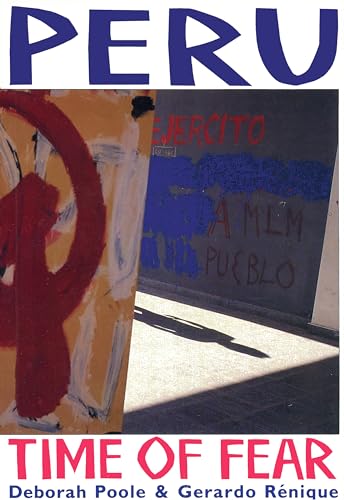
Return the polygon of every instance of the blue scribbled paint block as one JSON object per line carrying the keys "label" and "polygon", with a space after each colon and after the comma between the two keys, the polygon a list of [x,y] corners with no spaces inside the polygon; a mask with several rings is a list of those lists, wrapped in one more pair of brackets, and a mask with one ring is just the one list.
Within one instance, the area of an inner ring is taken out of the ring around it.
{"label": "blue scribbled paint block", "polygon": [[179,275],[187,275],[191,277],[197,277],[201,269],[198,263],[196,253],[190,242],[194,235],[205,235],[211,221],[215,220],[215,202],[206,193],[209,188],[216,187],[220,190],[223,196],[230,193],[244,193],[249,195],[257,191],[262,191],[285,198],[299,196],[309,202],[329,199],[332,180],[332,169],[317,161],[292,161],[284,162],[270,158],[255,158],[249,153],[217,155],[206,154],[196,163],[186,157],[165,158],[153,156],[150,163],[150,172],[144,224],[144,231],[153,234],[150,238],[144,238],[142,244],[141,262],[144,267],[155,269],[160,267],[157,244],[157,235],[162,236],[164,243],[164,259],[163,264],[166,269]]}

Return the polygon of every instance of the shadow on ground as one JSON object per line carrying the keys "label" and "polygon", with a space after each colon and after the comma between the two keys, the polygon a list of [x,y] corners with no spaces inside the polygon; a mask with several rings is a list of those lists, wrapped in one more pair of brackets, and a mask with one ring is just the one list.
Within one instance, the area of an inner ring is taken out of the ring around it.
{"label": "shadow on ground", "polygon": [[[310,319],[303,318],[303,319],[294,317],[295,324],[289,323],[283,315],[280,318],[278,311],[263,309],[260,313],[252,308],[252,310],[241,310],[240,307],[232,305],[222,305],[207,301],[203,298],[199,299],[162,288],[155,288],[140,282],[139,291],[154,296],[165,299],[184,303],[188,305],[223,314],[242,320],[247,321],[271,328],[280,329],[290,334],[311,339],[320,343],[336,346],[339,346],[339,338],[329,330],[323,329],[315,329],[316,333],[312,332],[312,327],[309,323]],[[292,316],[288,315],[290,321]]]}
{"label": "shadow on ground", "polygon": [[279,372],[242,383],[219,388],[125,414],[123,432],[137,434],[182,434],[205,433],[238,434],[334,434],[339,432],[339,357],[335,356],[322,361]]}
{"label": "shadow on ground", "polygon": [[227,335],[216,330],[207,328],[197,323],[169,315],[160,315],[135,305],[135,312],[134,319],[144,323],[149,326],[159,328],[159,330],[168,332],[180,337],[199,342],[207,342],[216,343],[230,350],[258,358],[270,358],[267,354],[259,350],[247,346],[232,342],[235,338]]}

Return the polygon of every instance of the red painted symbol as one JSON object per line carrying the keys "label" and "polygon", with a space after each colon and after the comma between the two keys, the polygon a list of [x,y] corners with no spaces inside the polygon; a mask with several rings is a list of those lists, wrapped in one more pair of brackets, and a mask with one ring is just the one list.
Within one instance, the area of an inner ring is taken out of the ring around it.
{"label": "red painted symbol", "polygon": [[0,91],[0,106],[22,117],[41,132],[59,153],[70,176],[77,205],[77,218],[75,236],[65,265],[55,274],[48,271],[45,256],[45,238],[57,218],[56,208],[58,199],[58,191],[34,174],[24,177],[17,187],[0,201],[0,268],[15,264],[13,284],[9,286],[0,281],[0,347],[16,346],[16,401],[18,414],[24,417],[38,418],[53,411],[67,391],[70,378],[70,362],[67,344],[63,329],[63,322],[80,302],[98,266],[104,246],[105,210],[99,176],[92,158],[82,138],[70,121],[55,105],[45,100],[44,96],[12,91]]}

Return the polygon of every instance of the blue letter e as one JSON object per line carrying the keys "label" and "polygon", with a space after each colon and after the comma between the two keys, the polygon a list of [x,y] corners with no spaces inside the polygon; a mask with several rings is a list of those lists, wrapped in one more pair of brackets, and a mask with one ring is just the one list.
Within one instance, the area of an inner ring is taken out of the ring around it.
{"label": "blue letter e", "polygon": [[[147,43],[146,40],[115,40],[111,39],[111,23],[117,21],[149,21],[149,11],[124,10],[120,11],[104,10],[105,11],[91,10],[90,15],[89,42],[89,80],[90,84],[105,85],[134,85],[149,84],[149,74],[131,73],[133,74],[120,73],[114,74],[110,72],[109,47],[146,47]],[[135,64],[135,59],[132,63]]]}
{"label": "blue letter e", "polygon": [[[11,84],[26,85],[24,84],[32,85],[32,55],[38,53],[45,51],[62,44],[74,38],[77,34],[76,30],[70,21],[66,18],[53,12],[38,9],[18,7],[13,7],[12,12],[10,42],[10,58],[11,70],[10,74]],[[50,37],[34,43],[29,44],[28,21],[29,16],[33,17],[43,22],[57,32]]]}

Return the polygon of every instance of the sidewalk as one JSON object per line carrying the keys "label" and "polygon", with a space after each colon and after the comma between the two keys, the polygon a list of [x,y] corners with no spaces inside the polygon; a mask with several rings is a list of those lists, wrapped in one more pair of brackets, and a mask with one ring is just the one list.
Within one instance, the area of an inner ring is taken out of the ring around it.
{"label": "sidewalk", "polygon": [[268,326],[261,324],[262,318],[254,318],[250,321],[238,316],[229,316],[225,310],[208,310],[139,292],[136,297],[135,316],[125,406],[123,433],[221,433],[225,434],[248,433],[338,433],[338,348],[335,340],[311,336],[301,329],[296,327],[291,329],[270,321]]}

